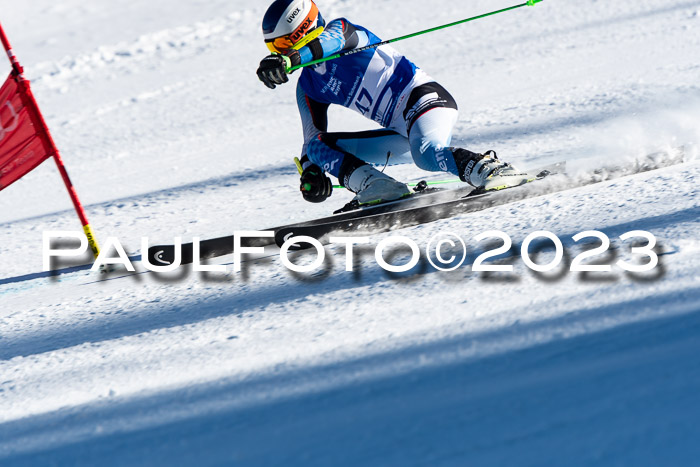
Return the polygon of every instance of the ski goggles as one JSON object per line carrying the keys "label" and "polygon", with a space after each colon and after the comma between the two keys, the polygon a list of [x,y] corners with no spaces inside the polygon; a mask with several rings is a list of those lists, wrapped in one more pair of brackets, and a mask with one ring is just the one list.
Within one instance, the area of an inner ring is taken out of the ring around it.
{"label": "ski goggles", "polygon": [[279,53],[285,50],[294,49],[299,49],[320,35],[324,30],[323,26],[325,23],[316,5],[312,2],[312,7],[308,14],[297,28],[292,33],[269,40],[266,40],[266,44],[269,50],[274,53]]}
{"label": "ski goggles", "polygon": [[266,45],[272,53],[282,53],[283,51],[293,49],[298,50],[316,38],[324,32],[324,28],[321,26],[312,30],[296,42],[293,40],[294,34],[279,37],[266,42]]}

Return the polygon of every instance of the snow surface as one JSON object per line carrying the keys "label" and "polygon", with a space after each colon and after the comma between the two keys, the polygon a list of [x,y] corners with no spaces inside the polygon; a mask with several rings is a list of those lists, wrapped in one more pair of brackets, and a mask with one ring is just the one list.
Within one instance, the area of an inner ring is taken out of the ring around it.
{"label": "snow surface", "polygon": [[[606,163],[625,164],[646,153],[687,145],[684,164],[399,231],[423,247],[438,232],[456,232],[468,242],[473,261],[477,234],[494,229],[508,233],[516,246],[537,229],[557,233],[572,257],[582,250],[570,237],[585,230],[603,230],[614,242],[610,258],[633,258],[619,236],[634,229],[651,231],[659,240],[660,267],[646,274],[532,273],[519,258],[509,258],[515,273],[474,274],[467,265],[450,274],[423,267],[397,277],[380,270],[371,252],[361,253],[355,273],[345,272],[343,247],[326,247],[332,263],[322,272],[299,279],[281,265],[276,247],[247,264],[247,274],[200,274],[184,268],[172,277],[143,274],[121,278],[78,271],[52,279],[42,274],[42,231],[80,229],[53,163],[48,162],[0,195],[0,465],[694,465],[700,453],[700,201],[697,144],[700,140],[700,2],[683,0],[550,1],[395,45],[452,92],[462,108],[453,142],[475,150],[497,149],[502,157],[526,168],[566,159],[573,170],[589,171]],[[90,0],[3,1],[0,18],[20,58],[99,238],[118,237],[132,255],[139,255],[141,236],[153,243],[171,243],[174,236],[206,238],[323,216],[352,197],[340,191],[325,205],[306,204],[297,193],[298,178],[291,160],[302,143],[292,84],[272,92],[259,83],[254,72],[266,51],[258,28],[267,3],[226,0]],[[317,1],[326,18],[344,16],[389,38],[511,5],[510,1]],[[331,130],[370,129],[368,122],[341,108],[331,112]],[[387,168],[393,176],[417,181],[429,175],[410,165]],[[215,261],[231,268],[232,256]],[[373,245],[389,235],[372,236]]]}

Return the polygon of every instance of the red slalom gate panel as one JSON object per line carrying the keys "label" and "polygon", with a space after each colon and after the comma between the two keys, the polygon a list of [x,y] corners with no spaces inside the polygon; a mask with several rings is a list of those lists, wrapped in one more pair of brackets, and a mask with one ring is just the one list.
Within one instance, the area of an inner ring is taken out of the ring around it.
{"label": "red slalom gate panel", "polygon": [[52,156],[54,152],[47,143],[42,131],[35,123],[31,101],[27,95],[22,82],[20,82],[15,72],[12,72],[0,89],[0,191],[28,173],[48,158]]}

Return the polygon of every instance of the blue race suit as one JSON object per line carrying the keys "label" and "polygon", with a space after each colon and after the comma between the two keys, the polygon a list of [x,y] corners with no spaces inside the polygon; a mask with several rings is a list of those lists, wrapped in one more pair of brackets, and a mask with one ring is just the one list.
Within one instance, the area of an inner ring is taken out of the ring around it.
{"label": "blue race suit", "polygon": [[[457,118],[457,105],[447,91],[413,63],[390,46],[384,45],[311,66],[303,69],[297,87],[297,100],[303,124],[304,140],[302,155],[306,155],[305,164],[315,163],[342,181],[358,165],[368,162],[375,164],[391,164],[408,162],[412,159],[420,168],[431,171],[458,172],[449,146],[453,128]],[[331,21],[321,35],[299,51],[302,63],[381,42],[379,38],[368,30],[341,18]],[[351,133],[328,133],[327,108],[332,104],[341,105],[357,112],[379,124],[382,129]]]}

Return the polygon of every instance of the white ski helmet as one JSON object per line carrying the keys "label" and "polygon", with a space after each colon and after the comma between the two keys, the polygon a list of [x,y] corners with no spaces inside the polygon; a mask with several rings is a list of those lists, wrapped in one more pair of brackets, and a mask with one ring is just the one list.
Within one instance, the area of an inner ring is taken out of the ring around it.
{"label": "white ski helmet", "polygon": [[262,27],[266,44],[272,53],[279,53],[291,49],[299,49],[322,33],[325,23],[315,3],[311,0],[275,0],[264,15]]}

